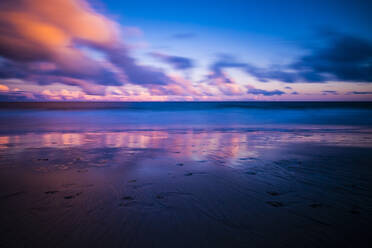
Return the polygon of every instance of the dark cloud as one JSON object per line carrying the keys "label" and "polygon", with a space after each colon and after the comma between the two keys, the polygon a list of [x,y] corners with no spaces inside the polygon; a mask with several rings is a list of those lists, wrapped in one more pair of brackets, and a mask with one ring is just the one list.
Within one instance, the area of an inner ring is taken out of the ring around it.
{"label": "dark cloud", "polygon": [[270,96],[279,95],[285,94],[285,92],[278,90],[274,90],[270,91],[261,89],[248,89],[247,93],[249,94],[258,95]]}
{"label": "dark cloud", "polygon": [[276,80],[288,83],[293,83],[297,81],[297,77],[296,73],[288,72],[283,70],[279,68],[274,67],[266,69],[260,68],[250,65],[247,64],[245,67],[245,71],[249,74],[255,77],[260,81],[263,82],[267,82],[271,80]]}
{"label": "dark cloud", "polygon": [[295,91],[290,94],[294,95],[298,95],[300,94],[296,91]]}
{"label": "dark cloud", "polygon": [[324,94],[322,95],[326,95],[330,94],[334,95],[338,95],[338,92],[333,90],[325,90],[321,92]]}
{"label": "dark cloud", "polygon": [[48,100],[42,94],[29,92],[25,91],[21,91],[5,92],[1,92],[0,90],[0,102],[12,102],[29,101],[33,101]]}
{"label": "dark cloud", "polygon": [[248,66],[248,64],[239,62],[232,56],[224,54],[219,56],[219,60],[216,61],[210,68],[215,76],[218,77],[222,75],[223,74],[222,70],[225,68],[244,68]]}
{"label": "dark cloud", "polygon": [[119,47],[120,48],[108,49],[106,50],[108,57],[109,61],[110,61],[118,67],[122,69],[130,82],[134,84],[145,85],[163,85],[168,84],[174,82],[167,75],[160,70],[156,68],[149,66],[143,66],[137,64],[134,58],[130,57],[125,48]]}
{"label": "dark cloud", "polygon": [[171,36],[171,38],[176,39],[188,39],[195,38],[197,35],[194,33],[188,32],[186,33],[178,33]]}
{"label": "dark cloud", "polygon": [[10,93],[1,93],[0,91],[0,102],[5,102],[22,101],[28,101],[30,100],[29,97],[22,95],[19,94],[17,95]]}
{"label": "dark cloud", "polygon": [[289,83],[292,83],[296,81],[296,75],[297,74],[283,71],[279,66],[273,66],[270,68],[259,68],[250,64],[237,61],[234,57],[227,55],[220,56],[218,61],[217,61],[210,67],[214,76],[219,77],[222,73],[223,68],[238,68],[253,76],[262,82],[267,82],[270,80],[277,80]]}
{"label": "dark cloud", "polygon": [[192,59],[184,57],[178,56],[173,56],[160,53],[152,52],[154,53],[150,53],[151,56],[160,60],[161,61],[166,63],[170,65],[175,69],[182,70],[186,70],[194,67],[194,63]]}
{"label": "dark cloud", "polygon": [[348,94],[361,95],[368,95],[372,94],[372,91],[351,91],[353,92],[348,92]]}
{"label": "dark cloud", "polygon": [[220,75],[222,68],[239,68],[263,82],[267,82],[271,80],[275,80],[287,83],[307,82],[308,83],[318,83],[330,81],[361,82],[369,83],[372,82],[372,45],[371,41],[361,38],[333,32],[323,36],[325,46],[317,47],[312,47],[307,55],[301,57],[293,63],[285,66],[273,65],[267,68],[260,68],[250,64],[239,62],[231,56],[221,56],[219,60],[212,65],[211,69],[216,75]]}
{"label": "dark cloud", "polygon": [[298,71],[299,75],[307,81],[337,81],[360,82],[372,82],[372,45],[371,41],[361,38],[348,35],[334,33],[327,37],[327,45],[321,48],[314,48],[309,55],[301,57],[297,62],[292,64],[291,68]]}
{"label": "dark cloud", "polygon": [[0,55],[0,79],[6,79],[13,78],[27,80],[31,82],[34,82],[40,85],[49,85],[53,83],[58,82],[65,83],[69,85],[73,85],[62,78],[73,78],[79,80],[83,80],[90,81],[94,84],[106,86],[119,86],[123,84],[123,83],[119,81],[114,73],[106,69],[100,68],[97,71],[87,72],[82,71],[78,72],[73,72],[64,70],[56,66],[54,62],[50,61],[46,62],[31,61],[33,62],[21,62],[3,58]]}
{"label": "dark cloud", "polygon": [[28,70],[26,65],[22,63],[16,62],[11,61],[0,56],[0,79],[13,78],[25,78],[27,75]]}
{"label": "dark cloud", "polygon": [[293,88],[289,86],[287,86],[283,88],[287,89],[291,89]]}

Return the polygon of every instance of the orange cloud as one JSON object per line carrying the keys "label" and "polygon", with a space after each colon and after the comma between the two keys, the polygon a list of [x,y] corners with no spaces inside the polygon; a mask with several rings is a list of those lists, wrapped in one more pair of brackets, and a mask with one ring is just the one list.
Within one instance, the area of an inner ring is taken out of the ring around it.
{"label": "orange cloud", "polygon": [[0,83],[0,91],[6,91],[4,92],[9,91],[9,87],[5,85],[1,85]]}
{"label": "orange cloud", "polygon": [[[0,56],[8,59],[0,66],[5,75],[0,75],[4,78],[14,78],[23,79],[43,85],[47,85],[59,81],[69,85],[78,85],[89,94],[96,93],[98,88],[92,85],[122,85],[128,83],[144,85],[159,84],[167,84],[172,81],[162,72],[149,66],[140,66],[129,54],[128,47],[121,38],[122,34],[120,25],[95,11],[85,0],[1,0],[0,5]],[[130,35],[140,35],[142,31],[134,27],[124,28],[124,33]],[[98,60],[88,53],[98,51],[104,55],[104,59]],[[105,90],[99,89],[99,95]]]}
{"label": "orange cloud", "polygon": [[0,32],[0,50],[1,54],[14,59],[23,61],[50,60],[57,64],[57,66],[65,71],[77,73],[91,74],[100,70],[100,65],[88,57],[76,47],[75,42],[79,40],[85,42],[98,46],[114,46],[118,41],[119,32],[116,24],[103,16],[98,14],[83,1],[69,0],[25,0],[17,1],[17,5],[6,0],[1,6],[0,17],[0,22],[5,30]]}

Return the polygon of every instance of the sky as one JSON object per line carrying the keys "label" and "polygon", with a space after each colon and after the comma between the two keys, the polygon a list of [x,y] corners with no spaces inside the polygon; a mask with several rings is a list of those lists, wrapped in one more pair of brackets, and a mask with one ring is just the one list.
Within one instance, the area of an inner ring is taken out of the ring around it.
{"label": "sky", "polygon": [[359,101],[372,100],[372,33],[370,29],[372,22],[372,2],[368,0],[273,0],[251,1],[247,0],[183,1],[160,0],[156,1],[82,0],[0,0],[0,101],[255,101]]}

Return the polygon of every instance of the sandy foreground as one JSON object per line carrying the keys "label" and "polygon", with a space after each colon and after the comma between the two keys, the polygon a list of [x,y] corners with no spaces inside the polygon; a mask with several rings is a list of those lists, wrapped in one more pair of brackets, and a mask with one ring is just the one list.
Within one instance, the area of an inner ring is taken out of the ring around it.
{"label": "sandy foreground", "polygon": [[47,132],[0,135],[0,247],[245,247],[366,247],[372,228],[372,172],[371,168],[372,152],[372,133],[367,130],[306,130],[290,132],[277,130],[251,131],[240,129],[225,130],[157,130],[94,132]]}

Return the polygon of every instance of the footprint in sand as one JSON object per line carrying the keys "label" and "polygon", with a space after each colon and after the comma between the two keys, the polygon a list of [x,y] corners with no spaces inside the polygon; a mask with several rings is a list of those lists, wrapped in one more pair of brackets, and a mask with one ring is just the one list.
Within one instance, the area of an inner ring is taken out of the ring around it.
{"label": "footprint in sand", "polygon": [[278,201],[267,201],[266,203],[274,207],[282,207],[283,205],[284,204]]}
{"label": "footprint in sand", "polygon": [[174,192],[162,192],[156,195],[156,198],[159,199],[163,199],[167,197],[176,196],[190,196],[193,194],[185,192],[180,192],[176,191]]}
{"label": "footprint in sand", "polygon": [[53,191],[49,191],[43,192],[46,194],[54,194],[60,192],[57,190],[51,190]]}
{"label": "footprint in sand", "polygon": [[245,172],[245,174],[250,175],[256,175],[258,173],[254,172]]}
{"label": "footprint in sand", "polygon": [[64,199],[72,199],[76,197],[77,196],[81,195],[82,193],[83,192],[79,192],[73,195],[69,195],[64,197]]}
{"label": "footprint in sand", "polygon": [[71,187],[77,185],[74,183],[69,183],[67,184],[62,184],[62,187],[66,188]]}
{"label": "footprint in sand", "polygon": [[309,205],[311,208],[317,208],[322,207],[322,204],[320,203],[313,203]]}
{"label": "footprint in sand", "polygon": [[192,172],[194,173],[190,172],[189,173],[185,173],[184,176],[191,176],[196,174],[203,175],[208,173],[205,172]]}
{"label": "footprint in sand", "polygon": [[153,185],[153,183],[145,183],[137,185],[135,185],[130,186],[134,189],[139,189]]}
{"label": "footprint in sand", "polygon": [[21,195],[25,193],[25,191],[20,191],[18,192],[17,192],[1,196],[0,199],[6,199],[17,196]]}
{"label": "footprint in sand", "polygon": [[352,214],[360,214],[359,206],[353,206],[351,210],[349,212]]}
{"label": "footprint in sand", "polygon": [[276,196],[281,195],[277,192],[273,191],[267,191],[268,194],[272,196]]}

